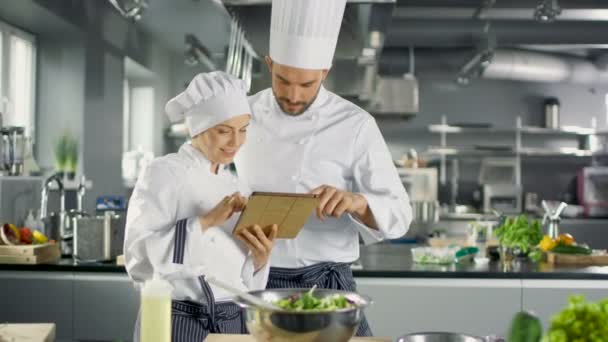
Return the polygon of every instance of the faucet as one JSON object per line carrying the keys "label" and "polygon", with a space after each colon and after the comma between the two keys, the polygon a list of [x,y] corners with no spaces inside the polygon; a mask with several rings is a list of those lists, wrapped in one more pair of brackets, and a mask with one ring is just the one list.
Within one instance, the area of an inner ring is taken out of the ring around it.
{"label": "faucet", "polygon": [[82,175],[78,186],[77,193],[77,210],[81,215],[84,211],[83,210],[83,199],[85,195],[86,191],[86,179],[85,175]]}
{"label": "faucet", "polygon": [[[42,222],[49,217],[48,212],[48,196],[50,189],[51,184],[56,183],[60,192],[60,208],[58,216],[59,220],[58,225],[59,239],[64,239],[66,234],[65,229],[65,217],[66,213],[65,204],[65,192],[63,184],[61,180],[57,174],[54,174],[46,179],[43,185],[41,196],[41,202],[39,218]],[[47,230],[46,226],[44,230]],[[45,233],[49,233],[48,231]]]}

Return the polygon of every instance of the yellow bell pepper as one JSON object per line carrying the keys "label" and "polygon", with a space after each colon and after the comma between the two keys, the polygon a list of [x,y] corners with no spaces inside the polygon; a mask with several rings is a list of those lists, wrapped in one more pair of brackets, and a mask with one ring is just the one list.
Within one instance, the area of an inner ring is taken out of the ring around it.
{"label": "yellow bell pepper", "polygon": [[544,235],[544,236],[539,245],[540,249],[545,252],[547,252],[553,249],[557,244],[557,242],[547,235]]}

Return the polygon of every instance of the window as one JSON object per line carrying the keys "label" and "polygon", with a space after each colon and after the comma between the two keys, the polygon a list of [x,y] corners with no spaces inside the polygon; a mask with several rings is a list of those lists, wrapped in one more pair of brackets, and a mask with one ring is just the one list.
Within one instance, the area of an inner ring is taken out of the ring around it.
{"label": "window", "polygon": [[3,114],[3,126],[25,126],[26,136],[32,136],[35,123],[35,89],[36,49],[34,36],[10,26],[0,22],[0,108]]}

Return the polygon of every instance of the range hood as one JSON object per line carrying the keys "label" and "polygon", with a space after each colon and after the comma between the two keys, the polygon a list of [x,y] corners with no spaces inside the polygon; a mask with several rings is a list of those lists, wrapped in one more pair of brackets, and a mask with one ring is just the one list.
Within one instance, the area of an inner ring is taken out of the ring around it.
{"label": "range hood", "polygon": [[[325,83],[325,87],[338,94],[354,101],[365,108],[373,112],[369,104],[374,103],[375,109],[391,108],[391,112],[396,110],[394,104],[383,105],[381,101],[390,101],[393,97],[378,97],[378,84],[382,82],[377,75],[378,65],[388,27],[397,0],[348,0],[346,6],[337,45],[332,69]],[[245,33],[246,37],[258,56],[262,57],[268,54],[271,16],[271,0],[222,0],[223,4],[232,17],[237,20]],[[270,78],[262,64],[261,71],[255,75],[252,84],[253,93],[270,85]]]}

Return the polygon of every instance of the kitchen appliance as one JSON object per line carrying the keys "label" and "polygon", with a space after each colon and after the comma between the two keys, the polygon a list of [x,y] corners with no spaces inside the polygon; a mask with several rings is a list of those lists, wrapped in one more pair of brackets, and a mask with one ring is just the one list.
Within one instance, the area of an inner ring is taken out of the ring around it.
{"label": "kitchen appliance", "polygon": [[484,338],[475,336],[456,333],[442,332],[422,332],[420,333],[415,333],[402,336],[397,339],[397,342],[483,342],[487,341]]}
{"label": "kitchen appliance", "polygon": [[[356,305],[352,308],[324,312],[314,311],[288,311],[284,310],[274,311],[256,307],[237,297],[234,302],[244,308],[246,324],[251,335],[258,341],[319,341],[348,342],[355,333],[362,318],[362,310],[371,304],[371,298],[352,292],[327,289],[317,289],[313,292],[315,297],[322,298],[338,294],[343,295]],[[272,302],[307,292],[311,289],[269,289],[250,292],[253,296]]]}
{"label": "kitchen appliance", "polygon": [[438,173],[436,168],[399,168],[398,173],[411,201],[437,201],[438,191]]}
{"label": "kitchen appliance", "polygon": [[72,225],[74,232],[74,258],[83,261],[113,261],[118,255],[122,254],[122,247],[124,239],[124,231],[125,221],[124,216],[118,215],[111,211],[105,211],[103,215],[74,217],[72,220]]}
{"label": "kitchen appliance", "polygon": [[560,119],[560,104],[558,99],[554,98],[549,98],[544,101],[545,123],[545,127],[552,129],[559,129],[560,125],[559,123]]}
{"label": "kitchen appliance", "polygon": [[507,214],[518,214],[522,212],[522,188],[518,186],[507,184],[488,184],[483,186],[483,206],[484,212],[488,213],[494,210]]}
{"label": "kitchen appliance", "polygon": [[543,225],[547,226],[545,233],[553,239],[557,239],[559,232],[559,224],[561,220],[560,216],[565,208],[569,205],[563,202],[547,201],[542,201],[542,207],[544,208],[545,212],[543,219]]}
{"label": "kitchen appliance", "polygon": [[24,127],[18,127],[14,126],[12,127],[6,127],[2,128],[2,140],[4,167],[11,176],[18,176],[23,174],[24,157],[25,149],[25,144]]}
{"label": "kitchen appliance", "polygon": [[517,161],[513,158],[486,158],[482,160],[479,178],[479,184],[482,186],[483,196],[482,204],[484,212],[489,213],[495,210],[507,214],[518,214],[522,212],[523,206],[522,200],[523,194],[521,186],[517,185]]}
{"label": "kitchen appliance", "polygon": [[577,174],[577,188],[579,204],[583,206],[585,215],[589,217],[608,217],[608,167],[596,166],[582,168]]}
{"label": "kitchen appliance", "polygon": [[400,178],[409,196],[412,208],[414,221],[421,223],[433,223],[438,221],[439,217],[438,186],[438,173],[436,168],[399,168],[398,171]]}

